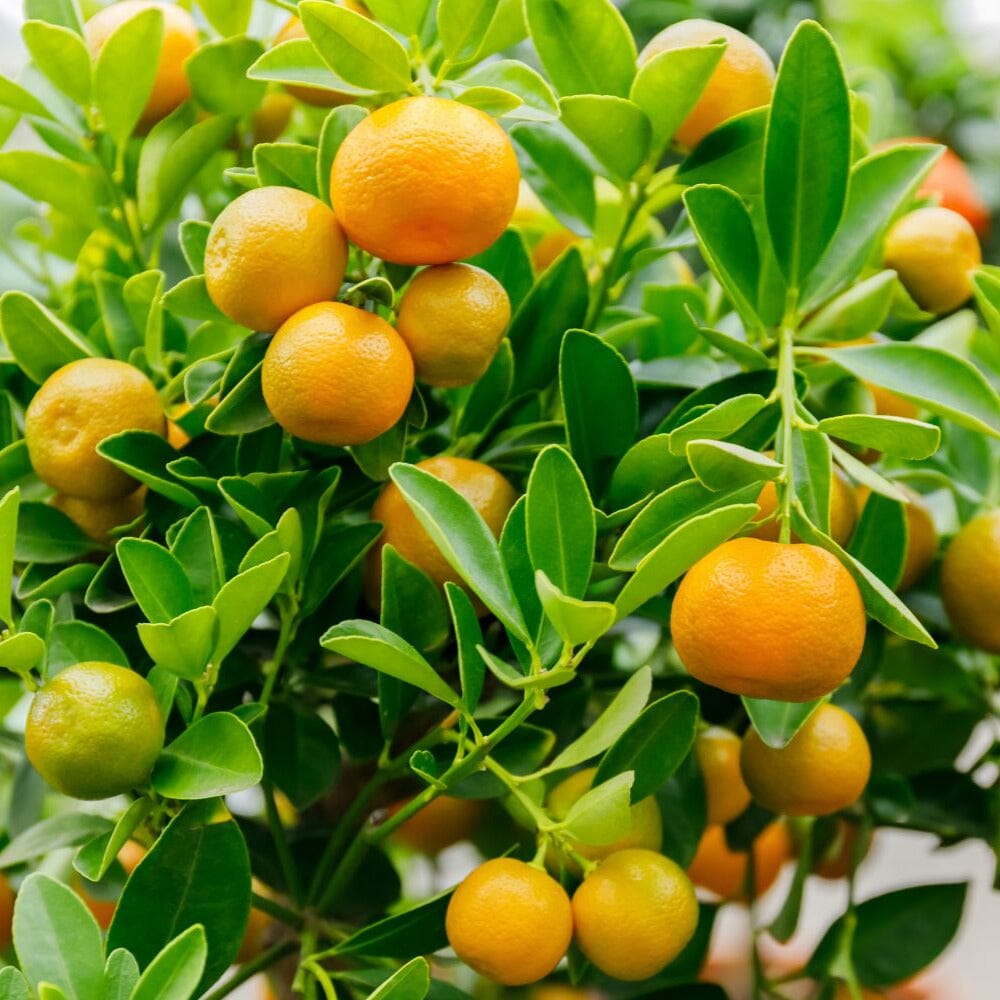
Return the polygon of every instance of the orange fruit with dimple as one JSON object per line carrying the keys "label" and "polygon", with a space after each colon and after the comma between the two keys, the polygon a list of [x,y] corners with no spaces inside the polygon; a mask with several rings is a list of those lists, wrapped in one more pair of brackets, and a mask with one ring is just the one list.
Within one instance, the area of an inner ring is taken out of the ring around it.
{"label": "orange fruit with dimple", "polygon": [[[715,825],[705,828],[695,857],[686,871],[695,884],[709,890],[725,900],[740,901],[747,899],[746,888],[749,852],[735,851],[728,847],[724,826]],[[765,828],[753,842],[755,882],[755,896],[761,896],[774,884],[784,864],[792,855],[792,842],[785,824],[777,820]]]}
{"label": "orange fruit with dimple", "polygon": [[572,904],[576,940],[585,956],[602,972],[623,981],[641,981],[658,973],[682,951],[694,935],[699,915],[697,900],[690,879],[675,862],[651,850],[632,848],[613,853],[586,877],[573,896]]}
{"label": "orange fruit with dimple", "polygon": [[157,390],[146,375],[126,362],[101,358],[86,358],[66,364],[47,379],[29,404],[25,422],[25,436],[32,465],[39,478],[58,491],[73,497],[94,501],[118,500],[135,491],[139,485],[137,481],[98,453],[95,448],[106,438],[130,430],[142,430],[166,436],[166,418]]}
{"label": "orange fruit with dimple", "polygon": [[[419,522],[398,487],[392,481],[386,485],[371,510],[371,518],[383,524],[383,531],[377,544],[370,550],[366,562],[366,595],[373,608],[380,605],[382,550],[386,544],[391,544],[401,556],[418,567],[442,589],[446,581],[459,582],[459,577]],[[482,518],[493,535],[499,537],[508,514],[518,497],[514,488],[504,476],[484,463],[462,458],[439,456],[418,462],[417,467],[445,482],[465,498]]]}
{"label": "orange fruit with dimple", "polygon": [[276,421],[289,433],[304,440],[332,446],[363,445],[391,428],[403,417],[414,387],[413,360],[398,333],[378,315],[340,302],[322,302],[296,312],[280,327],[268,346],[262,369],[262,388],[265,401]]}
{"label": "orange fruit with dimple", "polygon": [[831,692],[849,675],[861,654],[867,621],[861,594],[851,575],[833,555],[816,546],[807,544],[788,545],[751,538],[738,538],[723,543],[690,568],[678,588],[671,611],[671,633],[678,656],[693,677],[734,694],[785,701],[807,701]]}
{"label": "orange fruit with dimple", "polygon": [[[106,931],[110,927],[117,905],[117,898],[106,898],[99,894],[101,890],[74,873],[73,887],[93,915],[101,929]],[[128,840],[118,853],[116,858],[128,877],[146,855],[146,849],[136,841]]]}
{"label": "orange fruit with dimple", "polygon": [[396,327],[413,356],[417,378],[435,387],[460,387],[476,381],[486,372],[506,331],[511,315],[510,300],[503,286],[485,270],[468,264],[457,263],[427,267],[414,277],[404,292],[399,305]]}
{"label": "orange fruit with dimple", "polygon": [[163,31],[156,75],[150,95],[137,126],[139,132],[145,131],[172,112],[189,98],[192,92],[185,68],[185,62],[198,48],[198,29],[189,12],[173,3],[155,2],[148,0],[122,0],[104,7],[85,23],[85,37],[92,56],[95,60],[111,35],[126,22],[145,10],[158,9],[163,13]]}
{"label": "orange fruit with dimple", "polygon": [[832,704],[822,704],[813,712],[786,746],[777,748],[766,745],[754,728],[749,729],[744,737],[741,753],[741,771],[755,801],[774,812],[794,816],[821,816],[840,811],[856,802],[866,787],[871,771],[871,752],[862,728],[849,713]]}
{"label": "orange fruit with dimple", "polygon": [[423,96],[406,98],[374,111],[348,134],[335,156],[331,174],[331,199],[337,216],[352,242],[374,256],[400,264],[438,264],[459,261],[485,250],[501,235],[512,217],[518,197],[519,168],[513,146],[502,127],[482,111],[445,98]]}
{"label": "orange fruit with dimple", "polygon": [[976,647],[995,653],[1000,652],[1000,510],[991,510],[974,518],[960,529],[947,548],[941,566],[941,593],[949,620],[959,636]]}
{"label": "orange fruit with dimple", "polygon": [[337,297],[347,264],[348,248],[341,226],[328,206],[310,194],[289,187],[269,186],[247,191],[229,204],[217,217],[210,230],[205,253],[205,278],[208,294],[216,306],[231,320],[254,331],[273,332],[302,308]]}
{"label": "orange fruit with dimple", "polygon": [[108,501],[92,501],[69,496],[65,494],[57,494],[52,500],[52,505],[68,516],[91,539],[104,545],[111,541],[111,533],[114,529],[132,523],[143,513],[147,489],[144,485],[122,498]]}
{"label": "orange fruit with dimple", "polygon": [[573,911],[565,890],[545,872],[512,858],[489,860],[477,868],[458,886],[450,901],[446,916],[446,930],[449,943],[461,960],[486,978],[506,986],[521,986],[540,981],[553,970],[566,953],[573,934]]}
{"label": "orange fruit with dimple", "polygon": [[972,274],[982,263],[981,247],[973,227],[964,217],[949,209],[937,207],[925,207],[903,216],[892,227],[886,237],[884,248],[884,266],[896,271],[900,280],[916,303],[927,311],[940,314],[957,309],[973,295]]}
{"label": "orange fruit with dimple", "polygon": [[722,727],[712,726],[700,733],[695,742],[695,750],[705,789],[707,810],[707,821],[709,825],[729,823],[746,810],[752,800],[739,767],[740,741],[736,734]]}
{"label": "orange fruit with dimple", "polygon": [[676,142],[685,149],[692,149],[710,132],[735,116],[770,103],[774,86],[775,68],[768,54],[755,41],[736,29],[721,23],[696,18],[680,21],[664,29],[651,40],[639,56],[640,67],[662,52],[676,49],[703,46],[720,39],[727,43],[721,59],[697,101],[675,134]]}
{"label": "orange fruit with dimple", "polygon": [[[830,537],[840,545],[845,545],[853,532],[858,520],[858,508],[854,493],[845,477],[838,469],[834,469],[831,477],[830,518]],[[754,517],[755,521],[762,520],[773,515],[778,505],[777,489],[773,482],[768,481],[763,486],[756,501],[762,510]],[[754,531],[754,537],[777,542],[780,534],[780,521],[776,518],[762,525]],[[797,536],[792,532],[792,541],[798,541]]]}

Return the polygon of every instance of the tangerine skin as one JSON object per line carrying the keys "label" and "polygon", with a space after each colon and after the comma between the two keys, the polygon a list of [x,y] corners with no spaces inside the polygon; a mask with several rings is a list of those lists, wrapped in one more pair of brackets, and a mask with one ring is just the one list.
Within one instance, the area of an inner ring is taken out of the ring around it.
{"label": "tangerine skin", "polygon": [[752,800],[739,767],[740,741],[736,734],[721,727],[711,726],[699,735],[694,745],[705,788],[707,811],[707,821],[709,825],[729,823],[746,810]]}
{"label": "tangerine skin", "polygon": [[413,361],[402,339],[384,319],[370,312],[339,302],[321,302],[298,311],[283,324],[269,344],[262,367],[263,397],[276,421],[290,434],[310,442],[340,447],[364,444],[388,430],[403,416],[414,386]]}
{"label": "tangerine skin", "polygon": [[738,538],[723,543],[690,568],[679,586],[671,612],[671,631],[678,656],[693,677],[734,694],[802,703],[830,692],[848,676],[860,656],[865,636],[866,621],[862,597],[852,577],[833,555],[816,546],[805,544],[788,545],[751,538]]}
{"label": "tangerine skin", "polygon": [[[688,874],[695,884],[709,890],[724,900],[746,901],[745,887],[749,853],[734,851],[729,848],[725,838],[725,829],[720,824],[706,827],[695,856],[688,868]],[[775,883],[785,862],[792,856],[792,841],[784,822],[776,821],[764,829],[754,841],[755,895],[760,897]]]}
{"label": "tangerine skin", "polygon": [[960,637],[976,647],[991,652],[1000,652],[1000,615],[996,612],[1000,604],[1000,510],[991,510],[974,518],[961,528],[949,544],[941,565],[941,593],[949,620]]}
{"label": "tangerine skin", "polygon": [[334,210],[352,243],[376,257],[401,264],[444,264],[468,258],[488,248],[504,231],[514,212],[518,198],[519,168],[513,147],[502,127],[482,111],[443,98],[423,96],[406,98],[374,111],[350,132],[336,154],[331,173],[331,198]]}
{"label": "tangerine skin", "polygon": [[473,871],[457,888],[449,904],[446,917],[446,930],[449,942],[460,959],[486,978],[506,986],[522,986],[539,981],[550,973],[566,953],[573,935],[573,911],[565,890],[545,872],[515,859],[500,858],[488,861]]}
{"label": "tangerine skin", "polygon": [[301,309],[337,297],[347,265],[348,247],[343,231],[330,207],[308,193],[287,187],[269,186],[245,192],[228,205],[216,219],[210,231],[205,254],[205,277],[207,290],[214,304],[231,320],[254,331],[273,332]]}

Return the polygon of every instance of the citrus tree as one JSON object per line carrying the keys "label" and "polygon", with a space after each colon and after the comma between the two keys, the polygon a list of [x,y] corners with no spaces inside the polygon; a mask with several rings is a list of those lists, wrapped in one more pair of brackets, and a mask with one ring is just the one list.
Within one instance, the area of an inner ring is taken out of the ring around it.
{"label": "citrus tree", "polygon": [[[5,804],[0,887],[1,997],[55,1000],[222,998],[263,970],[279,990],[309,997],[455,998],[481,977],[507,988],[553,980],[622,996],[723,997],[720,986],[698,984],[719,902],[756,903],[788,861],[795,871],[775,920],[756,926],[751,968],[757,996],[781,996],[785,981],[811,981],[818,997],[864,997],[918,974],[946,948],[961,922],[966,885],[937,883],[859,899],[853,876],[880,826],[999,844],[1000,824],[989,739],[972,766],[955,761],[991,708],[1000,650],[1000,520],[998,491],[1000,272],[983,263],[974,227],[927,179],[943,150],[925,142],[871,148],[867,97],[852,90],[833,39],[813,20],[795,27],[777,67],[750,37],[711,21],[664,24],[642,51],[610,0],[200,1],[195,15],[172,3],[26,0],[23,38],[32,61],[18,80],[0,79],[6,135],[19,120],[39,141],[0,152],[0,178],[45,207],[4,241],[39,287],[0,298],[0,563],[13,582],[0,595]],[[848,881],[847,905],[803,966],[777,979],[756,946],[794,934],[811,874]],[[413,859],[471,837],[487,859],[456,887],[429,899],[404,896],[401,878]]]}

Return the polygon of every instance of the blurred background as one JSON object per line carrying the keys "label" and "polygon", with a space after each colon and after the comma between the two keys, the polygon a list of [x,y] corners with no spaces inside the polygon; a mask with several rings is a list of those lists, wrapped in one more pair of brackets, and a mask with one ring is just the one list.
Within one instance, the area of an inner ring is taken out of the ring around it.
{"label": "blurred background", "polygon": [[[1000,0],[619,0],[640,46],[667,23],[697,15],[731,23],[756,37],[776,59],[795,24],[807,16],[819,19],[832,31],[842,49],[853,86],[864,96],[873,143],[901,136],[922,136],[947,143],[965,160],[993,216],[1000,206]],[[936,851],[933,837],[908,832],[882,831],[861,868],[857,885],[860,899],[915,882],[970,880],[972,887],[961,933],[953,946],[928,974],[896,997],[901,1000],[994,1000],[998,995],[995,929],[1000,923],[1000,895],[992,890],[993,857],[983,843],[967,843]],[[747,916],[741,907],[727,907],[717,925],[711,970],[737,1000],[747,996]],[[773,959],[790,967],[800,964],[832,919],[843,910],[847,886],[812,878],[807,889],[804,926],[795,939]],[[0,289],[36,287],[30,260],[20,267],[7,236],[35,213],[35,206],[0,186]],[[413,896],[452,885],[478,862],[474,850],[466,845],[445,852],[436,867],[425,861],[413,866]],[[0,0],[0,72],[15,78],[24,58],[20,42],[21,0]],[[764,912],[780,906],[791,874],[789,870],[763,903]],[[1000,261],[1000,227],[994,226],[984,254],[991,264]],[[9,135],[0,112],[0,139],[9,147],[27,141],[18,130]],[[264,996],[256,983],[238,996],[243,1000]],[[262,8],[261,33],[270,29],[269,8]],[[971,761],[980,756],[973,745],[963,755]],[[101,5],[83,0],[84,9]],[[981,732],[983,746],[991,736]]]}

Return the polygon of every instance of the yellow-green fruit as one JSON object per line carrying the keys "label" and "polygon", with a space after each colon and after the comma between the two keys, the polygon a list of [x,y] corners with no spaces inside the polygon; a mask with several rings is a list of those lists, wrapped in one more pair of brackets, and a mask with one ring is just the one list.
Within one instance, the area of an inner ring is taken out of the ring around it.
{"label": "yellow-green fruit", "polygon": [[992,510],[975,518],[962,527],[948,546],[941,567],[941,592],[945,608],[952,625],[959,636],[971,644],[989,652],[1000,653],[1000,510]]}

